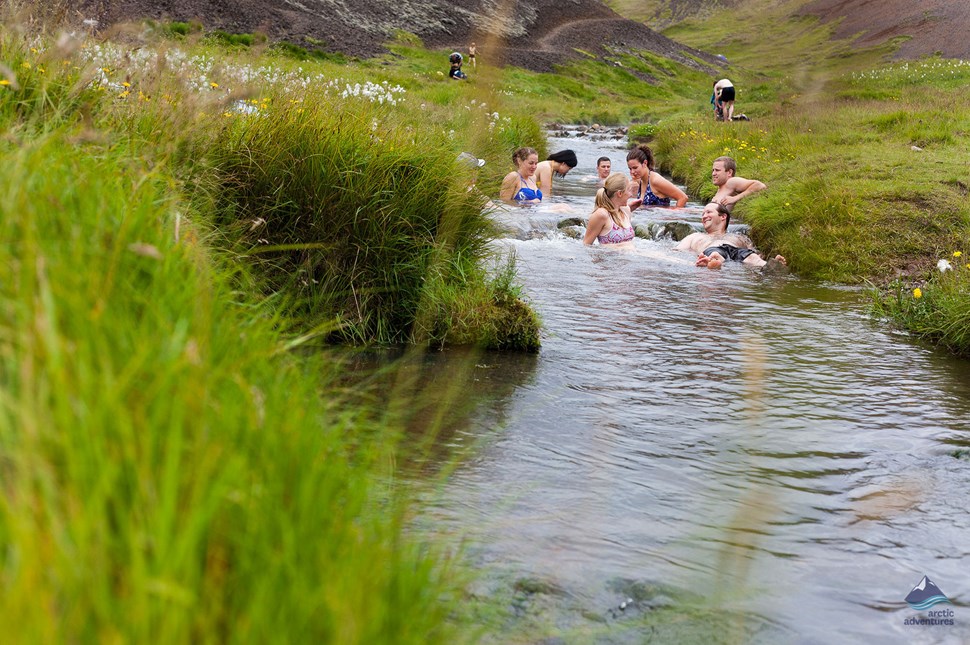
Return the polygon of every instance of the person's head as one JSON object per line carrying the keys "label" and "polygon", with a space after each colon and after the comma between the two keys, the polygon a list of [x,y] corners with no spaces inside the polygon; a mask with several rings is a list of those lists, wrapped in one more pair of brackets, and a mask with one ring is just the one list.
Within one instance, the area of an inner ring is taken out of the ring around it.
{"label": "person's head", "polygon": [[573,168],[578,164],[577,156],[574,151],[566,149],[549,155],[547,159],[553,162],[552,168],[555,175],[559,177],[563,177]]}
{"label": "person's head", "polygon": [[701,216],[701,222],[705,230],[709,234],[720,234],[726,232],[730,221],[730,212],[727,207],[722,204],[715,202],[710,202],[705,206]]}
{"label": "person's head", "polygon": [[721,156],[714,160],[712,168],[712,182],[719,187],[724,185],[730,179],[736,175],[736,162],[732,157],[726,156]]}
{"label": "person's head", "polygon": [[462,63],[463,59],[462,55],[458,52],[452,52],[449,57],[450,62],[454,65],[459,65]]}
{"label": "person's head", "polygon": [[596,194],[595,201],[595,208],[605,208],[615,222],[620,225],[620,207],[626,204],[629,181],[623,173],[616,172],[609,175],[604,182],[603,187],[599,188]]}
{"label": "person's head", "polygon": [[654,169],[655,161],[652,151],[646,144],[640,144],[629,151],[627,155],[627,164],[631,177],[638,182],[642,178],[648,176],[649,172]]}
{"label": "person's head", "polygon": [[533,175],[538,164],[538,155],[535,149],[528,147],[521,147],[513,152],[512,159],[513,163],[517,168],[519,173],[525,177]]}
{"label": "person's head", "polygon": [[597,159],[597,173],[599,178],[604,180],[610,175],[611,169],[611,158],[603,156]]}

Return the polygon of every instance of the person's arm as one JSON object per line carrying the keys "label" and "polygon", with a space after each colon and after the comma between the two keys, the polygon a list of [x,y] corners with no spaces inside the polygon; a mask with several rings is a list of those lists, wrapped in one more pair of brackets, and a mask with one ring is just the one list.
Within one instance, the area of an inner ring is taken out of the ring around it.
{"label": "person's arm", "polygon": [[543,192],[543,197],[551,197],[553,192],[552,187],[552,175],[551,164],[547,161],[545,161],[540,163],[537,167],[535,175],[535,180],[538,186]]}
{"label": "person's arm", "polygon": [[609,216],[605,209],[598,207],[590,216],[584,236],[583,241],[584,245],[591,245],[596,238],[604,229]]}
{"label": "person's arm", "polygon": [[766,185],[760,181],[756,180],[751,180],[739,177],[733,177],[724,185],[734,194],[721,198],[720,203],[726,206],[732,205],[741,199],[748,196],[765,189]]}
{"label": "person's arm", "polygon": [[676,200],[676,208],[682,208],[686,205],[688,198],[686,194],[681,189],[658,173],[653,172],[651,176],[651,187],[654,193],[659,197],[667,197]]}
{"label": "person's arm", "polygon": [[500,191],[500,198],[504,201],[511,202],[519,187],[519,175],[515,172],[510,172],[504,179]]}

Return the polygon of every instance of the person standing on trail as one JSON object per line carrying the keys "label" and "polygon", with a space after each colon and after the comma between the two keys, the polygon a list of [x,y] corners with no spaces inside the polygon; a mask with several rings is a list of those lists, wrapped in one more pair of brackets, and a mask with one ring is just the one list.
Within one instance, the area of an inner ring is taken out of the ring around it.
{"label": "person standing on trail", "polygon": [[733,121],[735,94],[735,89],[732,82],[725,78],[718,81],[714,84],[714,89],[716,102],[720,104],[722,111],[722,119],[727,122]]}
{"label": "person standing on trail", "polygon": [[469,44],[468,52],[468,56],[473,68],[477,68],[476,61],[477,47],[475,42],[473,41]]}

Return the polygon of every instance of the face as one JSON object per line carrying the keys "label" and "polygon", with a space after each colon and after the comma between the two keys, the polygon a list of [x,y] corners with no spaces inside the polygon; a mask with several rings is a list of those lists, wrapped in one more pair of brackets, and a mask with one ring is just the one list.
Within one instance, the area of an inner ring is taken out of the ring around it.
{"label": "face", "polygon": [[519,160],[519,173],[526,177],[534,175],[538,164],[538,158],[537,154],[530,154],[523,160]]}
{"label": "face", "polygon": [[701,216],[701,222],[706,232],[709,234],[720,232],[722,226],[725,219],[725,216],[718,212],[717,205],[713,204],[707,204],[704,209]]}
{"label": "face", "polygon": [[611,161],[607,160],[599,163],[597,167],[597,172],[600,179],[606,179],[609,175],[611,171]]}
{"label": "face", "polygon": [[559,177],[563,177],[573,168],[564,162],[559,162],[556,169],[556,173]]}
{"label": "face", "polygon": [[733,174],[725,169],[723,161],[717,161],[713,163],[712,172],[712,182],[717,186],[723,186]]}
{"label": "face", "polygon": [[629,159],[627,162],[631,177],[634,181],[638,181],[649,171],[646,165],[635,159]]}

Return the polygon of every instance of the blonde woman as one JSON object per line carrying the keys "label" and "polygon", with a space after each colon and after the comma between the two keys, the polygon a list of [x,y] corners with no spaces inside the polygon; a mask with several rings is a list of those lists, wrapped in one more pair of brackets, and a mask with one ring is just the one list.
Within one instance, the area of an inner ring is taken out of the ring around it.
{"label": "blonde woman", "polygon": [[624,173],[612,173],[606,179],[603,187],[598,189],[595,199],[595,209],[590,216],[589,221],[583,241],[584,245],[591,245],[595,239],[600,245],[613,244],[620,244],[630,242],[634,237],[631,211],[627,205],[629,182]]}

